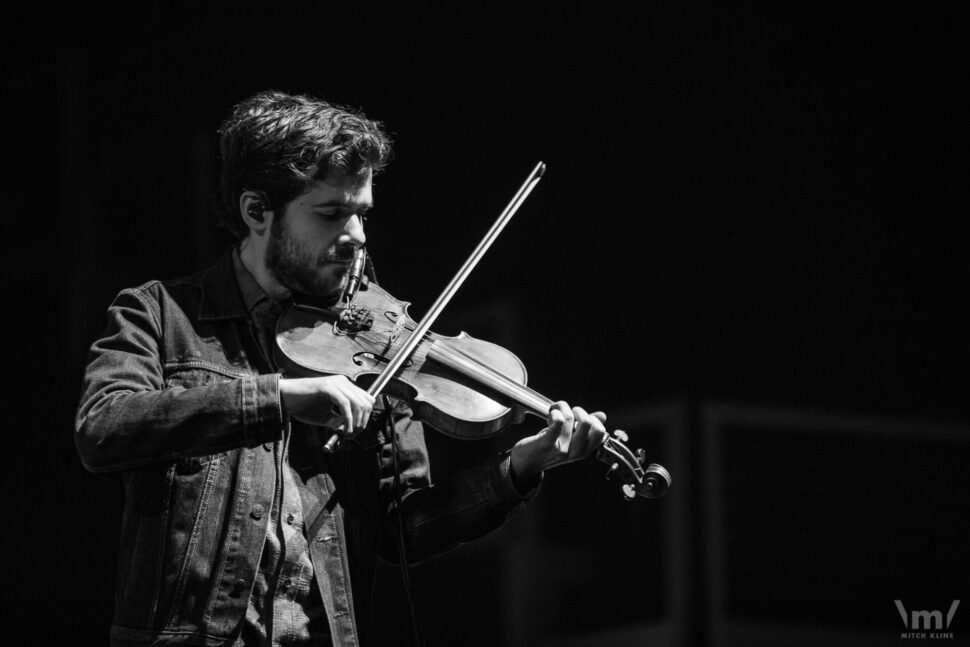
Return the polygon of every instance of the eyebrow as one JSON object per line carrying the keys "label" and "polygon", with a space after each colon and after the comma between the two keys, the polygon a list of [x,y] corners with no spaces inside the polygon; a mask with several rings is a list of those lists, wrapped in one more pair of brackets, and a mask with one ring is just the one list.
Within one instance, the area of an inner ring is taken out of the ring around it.
{"label": "eyebrow", "polygon": [[[345,208],[354,206],[353,204],[342,200],[331,200],[325,202],[311,205],[311,208],[343,207]],[[362,203],[360,207],[356,210],[359,212],[365,212],[373,208],[374,204],[373,201],[369,203]]]}

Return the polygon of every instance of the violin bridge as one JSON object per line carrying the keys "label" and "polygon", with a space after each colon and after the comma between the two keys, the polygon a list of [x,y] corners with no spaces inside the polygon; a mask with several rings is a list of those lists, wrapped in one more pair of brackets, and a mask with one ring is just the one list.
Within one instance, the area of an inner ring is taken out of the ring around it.
{"label": "violin bridge", "polygon": [[406,322],[406,317],[399,317],[392,328],[390,334],[389,341],[392,342],[396,341],[404,327]]}

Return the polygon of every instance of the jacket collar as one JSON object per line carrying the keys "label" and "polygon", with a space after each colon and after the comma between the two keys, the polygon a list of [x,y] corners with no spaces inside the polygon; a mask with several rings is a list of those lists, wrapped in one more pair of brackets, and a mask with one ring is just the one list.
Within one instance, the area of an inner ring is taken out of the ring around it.
{"label": "jacket collar", "polygon": [[237,278],[233,266],[233,257],[236,248],[229,248],[213,266],[204,272],[202,279],[202,297],[198,316],[199,320],[215,320],[248,317],[248,311],[242,296]]}

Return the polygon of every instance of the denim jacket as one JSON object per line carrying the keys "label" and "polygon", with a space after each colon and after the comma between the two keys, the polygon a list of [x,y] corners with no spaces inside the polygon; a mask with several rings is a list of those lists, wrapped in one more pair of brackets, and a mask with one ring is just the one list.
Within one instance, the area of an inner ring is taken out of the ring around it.
{"label": "denim jacket", "polygon": [[[332,455],[322,453],[322,430],[290,423],[281,405],[278,376],[260,350],[227,253],[214,267],[192,276],[165,282],[154,281],[121,292],[108,309],[108,328],[92,346],[75,425],[75,441],[84,466],[94,473],[120,473],[125,492],[112,638],[112,645],[176,644],[229,645],[238,635],[263,549],[269,513],[280,477],[279,445],[288,433],[291,441],[307,443],[306,463],[293,466],[306,484],[303,505],[315,576],[327,613],[335,646],[359,645],[358,627],[365,626],[377,556],[396,561],[398,540],[393,506],[391,453],[387,444],[378,451],[363,451],[349,443]],[[526,499],[511,484],[508,453],[433,485],[430,480],[422,426],[410,418],[410,410],[399,402],[392,413],[399,436],[399,466],[403,487],[404,542],[410,561],[420,561],[499,527]]]}

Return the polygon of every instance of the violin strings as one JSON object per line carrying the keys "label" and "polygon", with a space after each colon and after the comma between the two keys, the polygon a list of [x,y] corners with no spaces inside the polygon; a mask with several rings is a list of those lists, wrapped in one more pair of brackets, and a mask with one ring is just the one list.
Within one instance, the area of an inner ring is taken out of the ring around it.
{"label": "violin strings", "polygon": [[[387,354],[381,354],[382,358],[388,360],[394,357],[406,340],[390,340],[390,334],[395,331],[395,326],[385,325],[378,325],[368,329],[354,334],[348,335],[358,347],[365,351],[372,352],[378,347],[383,347]],[[457,350],[466,359],[481,367],[482,373],[500,378],[524,394],[540,401],[547,401],[546,397],[525,385],[517,382],[508,376],[484,364],[479,360]],[[421,336],[424,341],[433,341],[433,332],[427,331]],[[417,327],[405,325],[400,327],[401,331],[413,332]]]}

